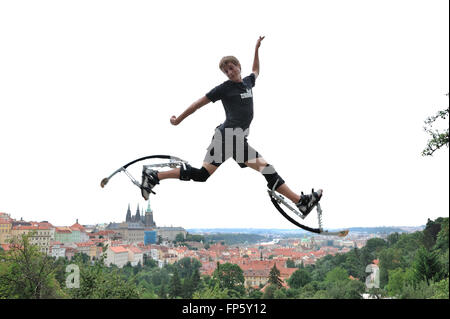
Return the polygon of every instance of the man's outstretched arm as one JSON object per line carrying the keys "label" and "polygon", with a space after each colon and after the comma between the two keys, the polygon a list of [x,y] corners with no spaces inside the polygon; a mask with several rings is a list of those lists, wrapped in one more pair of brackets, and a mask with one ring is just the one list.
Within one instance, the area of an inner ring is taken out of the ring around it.
{"label": "man's outstretched arm", "polygon": [[177,116],[173,116],[169,119],[172,125],[177,125],[179,124],[187,117],[203,106],[209,103],[211,101],[205,96],[204,96],[190,105],[180,116],[176,117]]}
{"label": "man's outstretched arm", "polygon": [[253,64],[252,71],[255,75],[255,78],[257,78],[259,74],[260,70],[259,57],[259,53],[258,53],[261,42],[265,37],[266,36],[261,37],[261,35],[258,40],[255,48],[255,52]]}

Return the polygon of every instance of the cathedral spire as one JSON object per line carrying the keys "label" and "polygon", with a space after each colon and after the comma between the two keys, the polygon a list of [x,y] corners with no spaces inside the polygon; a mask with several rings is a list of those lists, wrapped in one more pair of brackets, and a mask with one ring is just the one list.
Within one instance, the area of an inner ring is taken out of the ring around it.
{"label": "cathedral spire", "polygon": [[139,205],[138,203],[135,217],[135,222],[139,222],[141,219],[140,214]]}
{"label": "cathedral spire", "polygon": [[147,209],[145,212],[144,222],[145,226],[150,227],[155,227],[156,225],[153,219],[153,212],[150,206],[150,200],[148,200],[148,204]]}
{"label": "cathedral spire", "polygon": [[131,222],[131,215],[130,204],[128,204],[128,208],[126,216],[126,222]]}

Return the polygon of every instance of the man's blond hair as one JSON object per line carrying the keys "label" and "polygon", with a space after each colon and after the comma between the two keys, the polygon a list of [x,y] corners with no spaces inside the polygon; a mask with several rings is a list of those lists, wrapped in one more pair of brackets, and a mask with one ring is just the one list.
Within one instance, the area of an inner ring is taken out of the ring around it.
{"label": "man's blond hair", "polygon": [[223,71],[225,66],[229,63],[233,63],[233,64],[241,69],[241,67],[240,63],[236,57],[232,56],[226,56],[222,58],[219,64],[219,68]]}

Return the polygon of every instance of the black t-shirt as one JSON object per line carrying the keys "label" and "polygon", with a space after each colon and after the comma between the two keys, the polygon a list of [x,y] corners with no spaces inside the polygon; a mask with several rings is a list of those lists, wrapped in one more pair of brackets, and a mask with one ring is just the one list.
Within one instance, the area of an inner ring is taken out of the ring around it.
{"label": "black t-shirt", "polygon": [[214,103],[218,100],[222,100],[226,115],[226,121],[218,127],[222,130],[225,128],[241,128],[245,131],[249,127],[253,117],[253,100],[252,89],[255,85],[255,76],[252,72],[249,76],[243,78],[243,82],[237,83],[229,80],[217,86],[207,93],[206,97]]}

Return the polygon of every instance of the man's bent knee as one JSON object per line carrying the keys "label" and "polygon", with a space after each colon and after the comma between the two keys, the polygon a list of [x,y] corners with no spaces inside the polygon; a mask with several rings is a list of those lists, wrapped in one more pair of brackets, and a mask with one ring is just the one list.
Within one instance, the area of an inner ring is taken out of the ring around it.
{"label": "man's bent knee", "polygon": [[267,182],[267,186],[269,189],[273,189],[275,185],[276,189],[280,186],[286,182],[278,175],[278,174],[272,165],[268,164],[267,164],[261,172],[265,178]]}
{"label": "man's bent knee", "polygon": [[258,171],[264,174],[264,172],[263,171],[266,166],[269,165],[262,157],[258,157],[247,161],[244,163],[246,166]]}
{"label": "man's bent knee", "polygon": [[185,164],[185,166],[182,166],[180,170],[180,180],[187,181],[192,180],[198,182],[205,182],[210,176],[211,175],[205,167],[203,167],[200,169],[195,168],[188,164]]}
{"label": "man's bent knee", "polygon": [[207,162],[203,162],[203,168],[205,168],[211,176],[215,171],[216,171],[219,166],[217,166]]}

